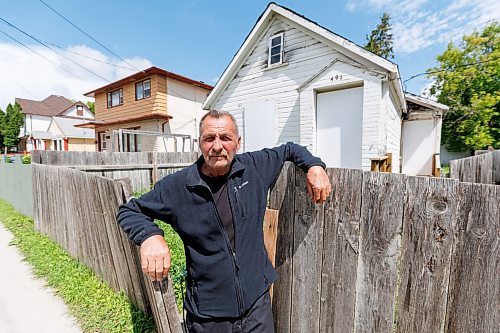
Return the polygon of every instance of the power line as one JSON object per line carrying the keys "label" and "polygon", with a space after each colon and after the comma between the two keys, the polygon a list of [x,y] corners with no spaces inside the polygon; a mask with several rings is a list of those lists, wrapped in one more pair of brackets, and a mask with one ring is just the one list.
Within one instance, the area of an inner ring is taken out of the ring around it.
{"label": "power line", "polygon": [[50,42],[39,39],[40,41],[58,48],[66,52],[68,52],[87,59],[95,61],[100,63],[109,65],[117,68],[128,69],[128,70],[135,71],[135,69],[130,67],[122,66],[108,62],[101,60],[75,52]]}
{"label": "power line", "polygon": [[23,34],[36,41],[50,50],[79,67],[101,79],[107,81],[108,83],[112,83],[110,81],[91,70],[81,65],[69,58],[55,51],[50,47],[44,43],[42,41],[31,35],[14,25],[4,19],[0,17],[0,20],[4,21],[6,24],[12,27],[17,30]]}
{"label": "power line", "polygon": [[481,64],[486,63],[500,59],[500,57],[496,57],[494,58],[482,61],[477,61],[477,62],[460,65],[457,65],[452,68],[448,69],[444,69],[432,71],[428,71],[416,74],[407,79],[402,82],[404,86],[406,92],[406,82],[407,82],[417,77],[424,75],[434,74],[442,72],[449,72],[454,70],[458,68],[467,67]]}
{"label": "power line", "polygon": [[124,59],[122,58],[114,52],[98,41],[90,35],[77,26],[64,16],[57,11],[52,7],[42,0],[38,0],[54,12],[59,16],[78,30],[98,44],[112,54],[133,68],[138,71],[141,71],[132,64],[128,62]]}

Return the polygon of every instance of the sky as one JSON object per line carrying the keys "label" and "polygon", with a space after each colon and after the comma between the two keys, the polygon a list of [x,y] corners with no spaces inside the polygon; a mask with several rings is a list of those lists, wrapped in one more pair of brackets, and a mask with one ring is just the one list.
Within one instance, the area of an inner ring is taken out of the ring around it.
{"label": "sky", "polygon": [[[82,94],[148,67],[154,66],[214,85],[244,41],[259,17],[266,8],[268,1],[256,0],[191,0],[181,1],[159,0],[142,1],[108,0],[0,0],[0,109],[5,110],[8,103],[13,103],[16,97],[41,100],[52,94],[83,101],[91,100]],[[295,0],[277,2],[361,46],[366,43],[366,36],[379,24],[381,13],[388,12],[391,18],[395,57],[392,61],[398,64],[403,81],[436,65],[436,56],[445,50],[449,41],[458,43],[463,35],[482,28],[493,19],[500,20],[500,1],[495,0]],[[424,75],[406,82],[406,91],[420,95],[431,83]]]}

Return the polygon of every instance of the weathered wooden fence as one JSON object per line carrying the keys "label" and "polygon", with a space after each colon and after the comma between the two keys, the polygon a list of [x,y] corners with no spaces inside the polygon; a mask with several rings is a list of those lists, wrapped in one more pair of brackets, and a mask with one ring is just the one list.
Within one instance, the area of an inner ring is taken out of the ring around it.
{"label": "weathered wooden fence", "polygon": [[500,186],[462,183],[452,179],[414,177],[397,174],[374,173],[347,169],[329,169],[328,173],[332,181],[333,195],[324,205],[314,205],[307,196],[304,173],[288,165],[282,173],[271,193],[270,208],[279,210],[276,262],[279,278],[274,286],[273,311],[278,332],[500,332],[500,285],[498,277],[500,272],[499,239],[500,223]]}
{"label": "weathered wooden fence", "polygon": [[456,160],[450,161],[450,174],[451,178],[457,179],[463,182],[468,182],[500,185],[500,150],[495,151],[470,157]]}
{"label": "weathered wooden fence", "polygon": [[136,306],[147,313],[152,312],[156,322],[158,332],[182,332],[171,281],[160,283],[151,283],[141,270],[138,248],[130,241],[116,223],[117,207],[129,199],[131,190],[127,180],[114,180],[64,167],[33,164],[33,177],[34,217],[35,227],[66,249],[71,255],[89,267],[116,291],[122,290]]}
{"label": "weathered wooden fence", "polygon": [[5,163],[3,159],[0,159],[0,198],[8,202],[17,210],[26,216],[33,217],[33,203],[32,188],[31,165],[27,164],[22,164],[22,159],[20,155],[17,155],[15,163]]}
{"label": "weathered wooden fence", "polygon": [[140,152],[136,153],[116,152],[78,152],[56,151],[34,151],[32,154],[32,163],[49,165],[66,166],[90,173],[113,179],[122,179],[126,178],[130,179],[133,192],[137,192],[148,190],[152,184],[166,175],[173,173],[194,162],[199,157],[197,152],[186,153],[176,152],[159,153],[155,152]]}

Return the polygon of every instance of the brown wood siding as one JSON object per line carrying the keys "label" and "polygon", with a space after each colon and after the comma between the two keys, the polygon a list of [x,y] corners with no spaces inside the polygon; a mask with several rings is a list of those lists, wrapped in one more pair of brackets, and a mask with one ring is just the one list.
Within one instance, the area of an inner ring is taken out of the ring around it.
{"label": "brown wood siding", "polygon": [[166,108],[166,77],[159,75],[153,75],[149,78],[151,79],[151,97],[136,101],[135,98],[135,81],[123,86],[123,104],[112,108],[107,108],[107,93],[101,93],[96,95],[95,102],[96,120],[109,122],[129,118],[138,117],[151,114],[152,113],[167,113]]}

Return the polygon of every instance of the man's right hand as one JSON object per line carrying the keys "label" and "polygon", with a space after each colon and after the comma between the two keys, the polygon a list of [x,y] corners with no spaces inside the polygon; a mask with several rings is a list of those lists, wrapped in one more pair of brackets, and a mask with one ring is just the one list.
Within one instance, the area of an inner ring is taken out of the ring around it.
{"label": "man's right hand", "polygon": [[155,235],[146,239],[140,246],[141,264],[143,272],[149,276],[152,281],[161,281],[167,277],[171,264],[170,250],[163,236],[159,235]]}

